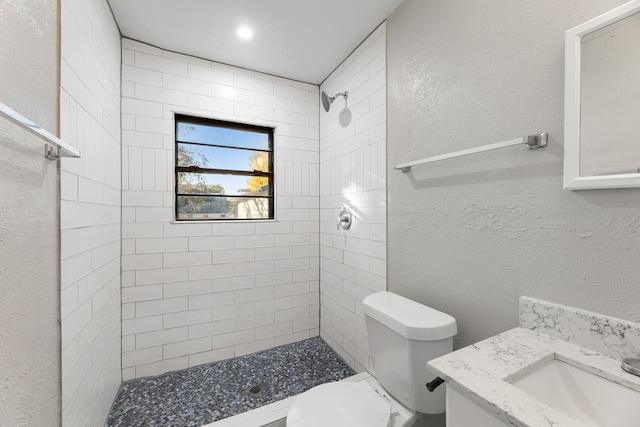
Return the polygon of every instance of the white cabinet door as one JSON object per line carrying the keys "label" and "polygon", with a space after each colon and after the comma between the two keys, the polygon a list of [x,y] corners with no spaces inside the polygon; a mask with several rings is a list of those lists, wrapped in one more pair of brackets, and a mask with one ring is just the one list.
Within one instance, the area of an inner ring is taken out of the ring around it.
{"label": "white cabinet door", "polygon": [[508,427],[508,425],[456,391],[447,385],[446,399],[447,423],[447,427]]}

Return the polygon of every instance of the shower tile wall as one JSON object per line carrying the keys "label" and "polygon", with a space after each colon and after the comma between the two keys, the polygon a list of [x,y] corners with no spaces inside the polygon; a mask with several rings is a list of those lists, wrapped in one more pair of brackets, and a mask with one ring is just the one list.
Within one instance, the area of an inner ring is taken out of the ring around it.
{"label": "shower tile wall", "polygon": [[[161,50],[132,40],[123,39],[122,107],[123,167],[122,314],[123,380],[148,376],[246,354],[319,335],[319,118],[319,87]],[[173,111],[228,120],[276,126],[276,177],[277,209],[275,222],[173,223]]]}
{"label": "shower tile wall", "polygon": [[[320,193],[321,223],[321,335],[357,372],[369,368],[369,352],[364,319],[362,312],[362,299],[371,293],[386,290],[386,59],[386,24],[382,24],[363,43],[320,87],[331,95],[345,90],[349,92],[347,104],[352,116],[349,125],[341,126],[339,116],[345,104],[343,98],[336,98],[329,113],[321,111]],[[349,231],[338,231],[336,227],[338,214],[343,205],[349,207],[355,215],[355,222]]]}
{"label": "shower tile wall", "polygon": [[120,105],[121,37],[106,0],[89,1],[63,0],[61,4],[61,46],[60,129],[63,140],[78,148],[82,153],[82,159],[62,159],[60,171],[61,283],[62,391],[62,420],[64,426],[102,425],[119,387],[121,370],[120,255],[121,183],[120,132]]}

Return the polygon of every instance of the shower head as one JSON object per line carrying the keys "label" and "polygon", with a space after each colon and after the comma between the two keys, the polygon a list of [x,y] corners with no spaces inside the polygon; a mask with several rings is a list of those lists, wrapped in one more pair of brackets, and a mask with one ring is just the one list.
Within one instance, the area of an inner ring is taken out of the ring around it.
{"label": "shower head", "polygon": [[322,91],[321,98],[323,107],[326,112],[329,112],[331,104],[333,103],[336,98],[336,97],[341,96],[345,98],[345,100],[346,100],[348,96],[348,92],[347,91],[343,92],[340,92],[335,95],[331,97],[324,91]]}

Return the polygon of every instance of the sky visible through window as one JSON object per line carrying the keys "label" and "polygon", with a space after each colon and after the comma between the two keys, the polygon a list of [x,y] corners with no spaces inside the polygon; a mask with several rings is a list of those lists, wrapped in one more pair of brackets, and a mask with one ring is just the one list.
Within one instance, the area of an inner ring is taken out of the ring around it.
{"label": "sky visible through window", "polygon": [[[221,146],[263,150],[270,150],[269,134],[265,133],[189,123],[179,122],[177,128],[177,141],[182,142],[193,142],[201,144],[210,144],[216,146],[206,146],[186,144],[179,144],[188,155],[185,160],[181,162],[178,166],[197,166],[205,168],[251,171],[255,169],[266,172],[270,172],[268,158],[260,155],[262,151],[241,150],[217,147]],[[227,195],[241,194],[240,190],[247,190],[248,178],[222,174],[217,174],[207,178],[208,184],[219,184],[224,188]],[[215,177],[215,182],[210,181]]]}

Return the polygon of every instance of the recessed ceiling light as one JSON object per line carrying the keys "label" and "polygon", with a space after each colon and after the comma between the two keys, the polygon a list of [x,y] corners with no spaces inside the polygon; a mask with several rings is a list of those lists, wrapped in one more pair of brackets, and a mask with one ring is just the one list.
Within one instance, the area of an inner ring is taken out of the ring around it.
{"label": "recessed ceiling light", "polygon": [[247,40],[252,38],[253,36],[253,31],[247,27],[239,27],[237,31],[237,35],[242,39]]}

